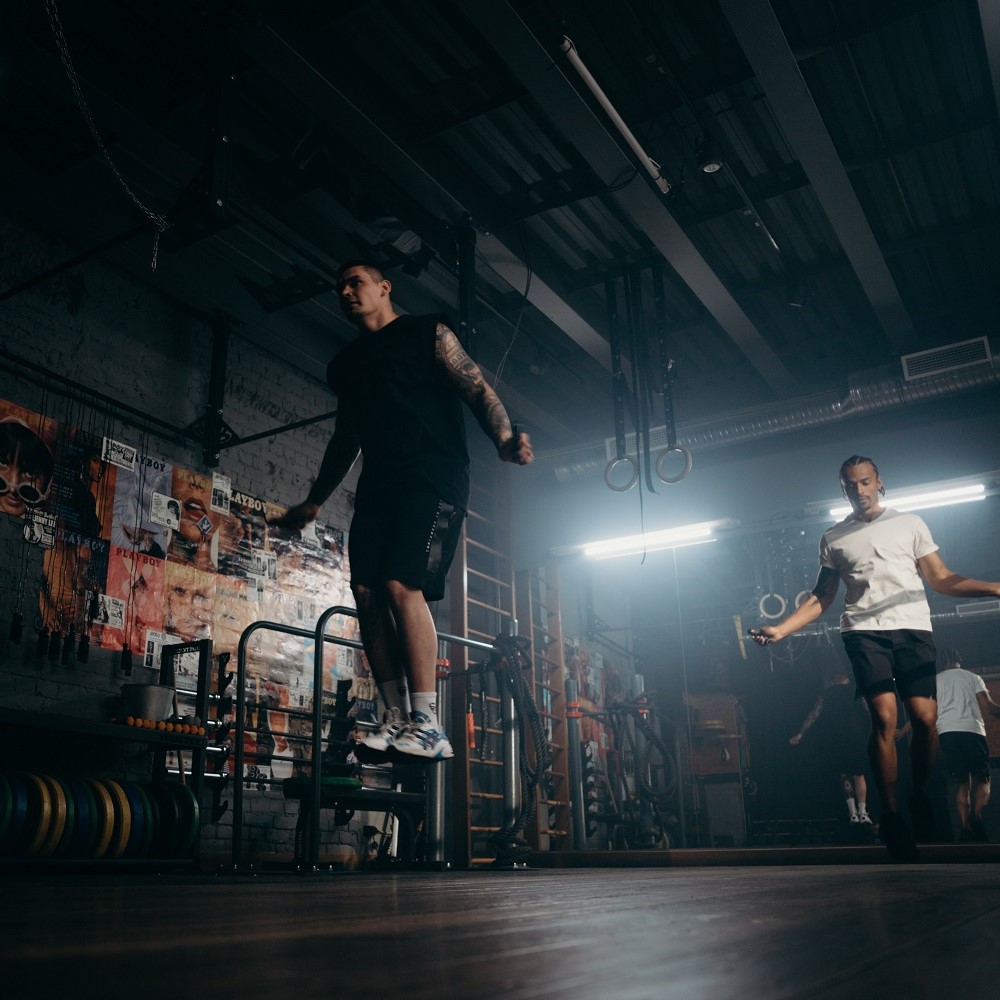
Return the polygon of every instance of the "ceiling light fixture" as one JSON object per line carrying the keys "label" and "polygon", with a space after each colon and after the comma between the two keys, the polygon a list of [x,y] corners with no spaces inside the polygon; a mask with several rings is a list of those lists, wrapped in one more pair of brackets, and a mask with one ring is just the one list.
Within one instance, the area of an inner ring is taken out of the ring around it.
{"label": "ceiling light fixture", "polygon": [[652,178],[662,193],[667,194],[671,189],[671,185],[662,174],[660,166],[648,156],[624,121],[615,109],[602,89],[579,57],[574,44],[568,37],[564,36],[560,48],[579,75]]}
{"label": "ceiling light fixture", "polygon": [[[985,485],[980,483],[971,485],[941,489],[920,488],[918,492],[905,491],[892,494],[886,501],[886,505],[895,510],[906,512],[984,500],[986,495]],[[852,512],[851,505],[840,505],[829,509],[830,516],[841,519]]]}
{"label": "ceiling light fixture", "polygon": [[646,553],[717,541],[713,534],[718,528],[729,526],[735,522],[723,521],[714,521],[691,524],[684,526],[639,534],[585,543],[574,548],[590,558],[603,559]]}
{"label": "ceiling light fixture", "polygon": [[722,160],[718,153],[717,145],[712,138],[702,134],[697,140],[695,150],[699,170],[706,174],[714,174],[721,170],[723,166]]}

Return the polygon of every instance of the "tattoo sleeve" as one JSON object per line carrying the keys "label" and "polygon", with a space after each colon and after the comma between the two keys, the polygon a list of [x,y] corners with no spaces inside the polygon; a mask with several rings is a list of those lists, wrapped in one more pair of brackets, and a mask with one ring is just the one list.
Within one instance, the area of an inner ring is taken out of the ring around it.
{"label": "tattoo sleeve", "polygon": [[483,430],[498,448],[504,440],[511,438],[511,427],[508,415],[500,399],[486,381],[481,370],[462,347],[453,331],[440,322],[436,328],[435,351],[437,360],[444,370],[448,379],[455,387]]}

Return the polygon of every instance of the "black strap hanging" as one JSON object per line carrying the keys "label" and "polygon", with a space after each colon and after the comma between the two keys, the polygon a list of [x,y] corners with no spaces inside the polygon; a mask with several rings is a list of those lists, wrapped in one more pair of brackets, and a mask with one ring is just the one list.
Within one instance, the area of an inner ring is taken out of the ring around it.
{"label": "black strap hanging", "polygon": [[[684,446],[677,443],[672,394],[672,376],[673,362],[669,357],[666,341],[666,309],[662,269],[655,263],[652,268],[654,303],[657,326],[660,358],[660,389],[663,396],[665,424],[667,436],[667,447],[658,454],[656,461],[656,476],[664,483],[675,484],[684,479],[691,471],[693,460],[690,450]],[[684,457],[684,462],[681,472],[674,476],[664,475],[664,462],[673,453],[681,453]]]}
{"label": "black strap hanging", "polygon": [[641,323],[642,313],[641,302],[642,288],[640,271],[633,269],[627,272],[625,278],[629,343],[635,404],[636,449],[649,492],[656,493],[652,480],[652,466],[650,442],[650,415],[652,410],[649,377],[650,366],[645,333]]}
{"label": "black strap hanging", "polygon": [[[625,383],[621,359],[621,339],[615,279],[609,274],[605,279],[605,294],[609,323],[609,334],[612,363],[612,389],[616,447],[615,458],[607,464],[605,472],[605,482],[612,491],[621,493],[626,492],[634,486],[638,478],[638,463],[626,454],[625,415],[624,411]],[[631,467],[631,476],[626,484],[615,484],[614,473],[622,463],[628,463]]]}

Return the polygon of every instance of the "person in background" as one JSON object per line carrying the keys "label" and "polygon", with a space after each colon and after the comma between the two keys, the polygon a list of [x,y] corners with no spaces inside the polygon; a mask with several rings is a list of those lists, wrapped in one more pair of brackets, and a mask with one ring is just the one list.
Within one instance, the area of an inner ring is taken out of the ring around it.
{"label": "person in background", "polygon": [[870,731],[870,718],[864,704],[859,702],[851,689],[849,676],[843,671],[836,671],[795,734],[788,740],[791,745],[798,746],[808,730],[818,722],[819,737],[827,751],[825,756],[837,771],[848,811],[850,823],[871,826],[872,820],[867,809],[867,789],[865,751]]}
{"label": "person in background", "polygon": [[363,748],[380,754],[392,751],[429,760],[448,759],[454,753],[437,713],[436,684],[437,634],[428,603],[443,598],[447,572],[455,553],[469,500],[469,462],[462,405],[468,407],[504,462],[525,465],[534,459],[528,435],[514,433],[504,406],[452,331],[435,316],[398,315],[390,299],[392,285],[373,262],[346,262],[337,273],[341,309],[361,334],[329,363],[328,382],[339,399],[335,430],[307,498],[271,523],[278,527],[300,530],[313,519],[361,454],[363,461],[348,542],[351,581],[365,653],[386,707],[381,726],[362,741]]}
{"label": "person in background", "polygon": [[[931,841],[936,837],[933,809],[925,788],[937,752],[936,654],[925,584],[939,593],[960,598],[1000,596],[1000,583],[971,579],[951,571],[942,560],[925,522],[918,516],[882,506],[885,489],[876,464],[868,457],[853,454],[840,466],[840,484],[853,513],[824,533],[819,546],[820,572],[812,592],[793,613],[779,623],[750,630],[757,645],[776,643],[818,619],[833,603],[842,580],[847,590],[841,621],[842,638],[859,689],[868,704],[872,720],[869,755],[881,802],[880,836],[894,860],[919,861],[916,841]],[[900,811],[897,793],[897,691],[908,713],[912,732],[910,747],[913,787],[909,802],[913,833],[907,828]]]}
{"label": "person in background", "polygon": [[937,677],[937,731],[953,789],[954,801],[960,826],[959,841],[988,841],[982,815],[990,797],[991,787],[990,758],[983,713],[1000,718],[1000,705],[994,702],[982,677],[963,668],[961,655],[957,649],[948,648],[942,654],[942,668]]}

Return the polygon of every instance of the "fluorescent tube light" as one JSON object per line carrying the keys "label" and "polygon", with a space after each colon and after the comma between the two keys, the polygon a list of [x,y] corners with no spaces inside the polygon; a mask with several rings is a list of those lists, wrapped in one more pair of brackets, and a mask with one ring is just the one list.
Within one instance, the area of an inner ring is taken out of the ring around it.
{"label": "fluorescent tube light", "polygon": [[712,536],[716,523],[712,521],[675,528],[585,543],[580,547],[586,556],[599,559],[649,552],[717,540]]}
{"label": "fluorescent tube light", "polygon": [[624,139],[640,161],[663,194],[668,194],[672,186],[662,174],[660,165],[650,158],[614,107],[605,93],[580,58],[574,44],[569,38],[564,36],[560,48]]}
{"label": "fluorescent tube light", "polygon": [[[905,512],[978,501],[985,499],[986,493],[984,483],[933,490],[925,489],[921,491],[890,496],[886,502],[886,506]],[[830,516],[839,519],[848,515],[854,509],[848,504],[829,509]]]}

